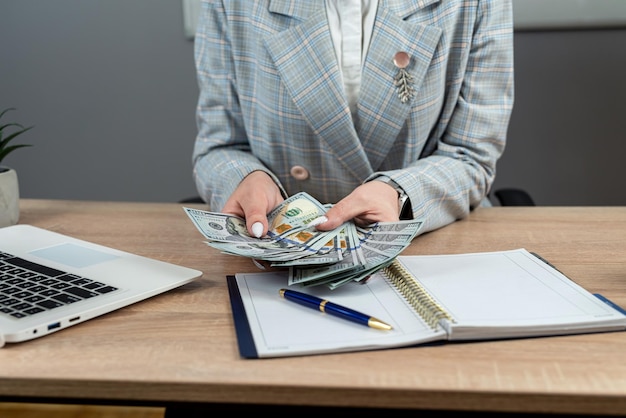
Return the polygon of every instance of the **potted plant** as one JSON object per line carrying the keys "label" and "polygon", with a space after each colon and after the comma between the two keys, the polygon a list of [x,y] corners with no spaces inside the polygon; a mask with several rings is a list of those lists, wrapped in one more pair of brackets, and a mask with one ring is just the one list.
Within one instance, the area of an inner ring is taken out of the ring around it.
{"label": "potted plant", "polygon": [[[11,141],[20,135],[31,129],[34,126],[24,127],[17,123],[9,123],[3,124],[0,122],[0,227],[16,224],[19,218],[19,192],[17,174],[15,170],[9,167],[3,165],[3,159],[13,151],[20,148],[31,146],[30,144],[11,144]],[[12,108],[4,109],[0,114],[0,119],[10,110],[16,110]]]}

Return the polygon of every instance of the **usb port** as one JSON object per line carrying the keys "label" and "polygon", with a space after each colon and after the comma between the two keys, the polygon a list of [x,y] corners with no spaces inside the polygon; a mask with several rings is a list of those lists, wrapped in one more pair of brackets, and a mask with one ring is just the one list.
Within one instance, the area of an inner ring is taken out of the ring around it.
{"label": "usb port", "polygon": [[55,323],[49,324],[47,328],[48,330],[49,331],[60,327],[61,325],[60,321]]}

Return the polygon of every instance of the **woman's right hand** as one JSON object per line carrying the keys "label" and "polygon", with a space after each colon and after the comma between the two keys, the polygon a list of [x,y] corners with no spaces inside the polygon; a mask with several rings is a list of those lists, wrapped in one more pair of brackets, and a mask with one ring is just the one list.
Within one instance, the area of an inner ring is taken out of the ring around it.
{"label": "woman's right hand", "polygon": [[222,212],[243,217],[246,221],[246,226],[249,234],[258,238],[264,236],[268,230],[268,224],[267,213],[284,201],[284,199],[279,188],[270,176],[266,173],[262,171],[254,171],[244,178],[227,201],[222,209]]}

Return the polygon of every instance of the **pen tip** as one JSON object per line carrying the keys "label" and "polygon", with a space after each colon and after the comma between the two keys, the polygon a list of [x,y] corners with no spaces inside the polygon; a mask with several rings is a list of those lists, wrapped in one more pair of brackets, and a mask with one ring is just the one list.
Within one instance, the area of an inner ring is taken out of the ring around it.
{"label": "pen tip", "polygon": [[382,330],[391,330],[392,326],[382,321],[375,318],[369,318],[368,325],[369,327]]}

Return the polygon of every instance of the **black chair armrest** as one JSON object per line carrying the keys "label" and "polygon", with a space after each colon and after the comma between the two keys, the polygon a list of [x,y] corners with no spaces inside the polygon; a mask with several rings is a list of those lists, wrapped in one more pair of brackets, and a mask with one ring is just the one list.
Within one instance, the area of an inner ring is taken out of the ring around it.
{"label": "black chair armrest", "polygon": [[198,196],[192,196],[194,197],[185,198],[178,201],[178,203],[186,204],[199,203],[205,203],[203,199]]}
{"label": "black chair armrest", "polygon": [[498,200],[501,206],[536,206],[534,201],[530,195],[525,191],[520,189],[512,188],[507,188],[503,189],[495,190],[494,195]]}

